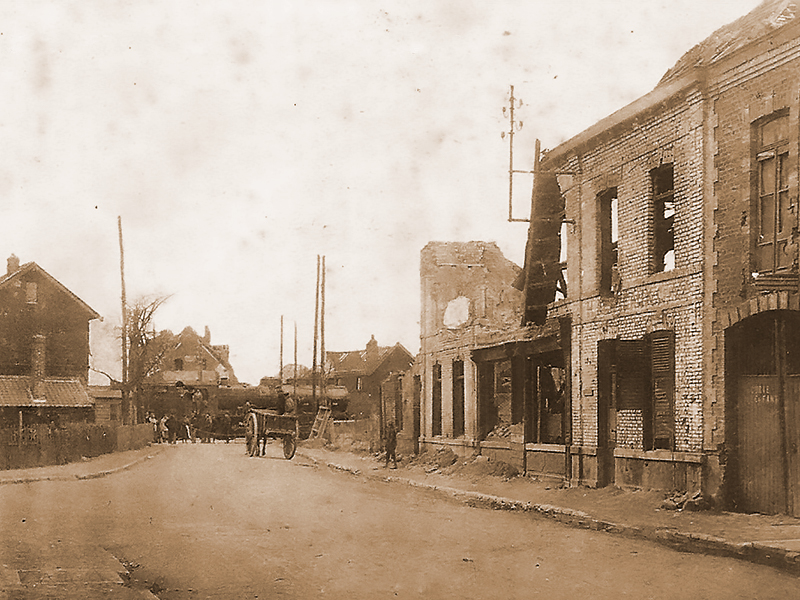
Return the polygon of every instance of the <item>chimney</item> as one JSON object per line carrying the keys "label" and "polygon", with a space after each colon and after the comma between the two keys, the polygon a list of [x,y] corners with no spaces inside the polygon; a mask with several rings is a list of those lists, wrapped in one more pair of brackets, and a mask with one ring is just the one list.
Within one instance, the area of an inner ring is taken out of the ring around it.
{"label": "chimney", "polygon": [[45,401],[44,388],[45,367],[46,357],[46,336],[42,335],[33,335],[31,370],[31,390],[34,401]]}
{"label": "chimney", "polygon": [[366,352],[367,358],[377,354],[378,350],[378,344],[373,335],[372,335],[370,340],[366,346]]}
{"label": "chimney", "polygon": [[11,254],[7,260],[7,276],[19,270],[20,264],[19,258],[15,255]]}
{"label": "chimney", "polygon": [[203,338],[203,342],[209,345],[210,345],[211,336],[209,327],[206,324]]}

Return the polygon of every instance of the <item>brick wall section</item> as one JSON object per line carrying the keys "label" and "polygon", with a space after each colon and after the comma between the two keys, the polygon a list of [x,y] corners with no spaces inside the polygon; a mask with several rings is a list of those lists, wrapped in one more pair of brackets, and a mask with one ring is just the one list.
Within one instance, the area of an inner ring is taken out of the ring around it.
{"label": "brick wall section", "polygon": [[[656,329],[675,330],[676,352],[675,413],[676,450],[701,451],[703,440],[702,391],[703,209],[703,119],[702,96],[695,88],[684,92],[668,106],[662,106],[628,126],[594,140],[554,167],[576,173],[559,180],[566,197],[567,219],[575,222],[568,243],[568,289],[567,310],[573,315],[572,390],[572,424],[574,445],[590,446],[597,445],[597,341],[607,338],[637,339]],[[674,164],[676,269],[666,273],[653,273],[653,227],[651,169],[669,161]],[[599,296],[598,194],[611,187],[617,187],[619,231],[618,254],[621,289],[613,298]],[[642,416],[618,415],[617,445],[642,449]]]}
{"label": "brick wall section", "polygon": [[[724,332],[729,323],[723,317],[729,309],[735,311],[759,293],[747,279],[753,267],[749,262],[753,232],[755,206],[751,201],[751,125],[756,120],[783,108],[789,108],[790,129],[796,137],[799,128],[798,111],[800,104],[800,40],[796,26],[792,38],[790,30],[781,44],[774,42],[768,47],[756,48],[746,57],[731,65],[721,65],[714,78],[717,82],[708,93],[712,103],[714,172],[710,174],[714,182],[714,223],[713,272],[716,283],[713,299],[712,327],[715,340],[712,350],[713,382],[706,408],[709,446],[715,448],[725,443],[725,387]],[[796,204],[798,196],[797,166],[798,162],[797,137],[789,145],[791,171],[789,197]]]}

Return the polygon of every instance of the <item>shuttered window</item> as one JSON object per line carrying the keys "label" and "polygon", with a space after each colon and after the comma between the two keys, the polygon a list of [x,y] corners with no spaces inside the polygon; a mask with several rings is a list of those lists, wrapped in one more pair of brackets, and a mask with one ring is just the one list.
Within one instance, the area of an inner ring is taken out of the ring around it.
{"label": "shuttered window", "polygon": [[674,417],[673,413],[675,370],[674,331],[659,331],[651,334],[650,339],[652,375],[652,396],[653,406],[652,429],[652,449],[674,449]]}
{"label": "shuttered window", "polygon": [[621,410],[641,410],[645,408],[648,391],[650,373],[649,372],[647,346],[643,340],[616,340],[616,363],[617,381],[616,400],[617,408]]}
{"label": "shuttered window", "polygon": [[641,339],[633,340],[602,340],[597,349],[602,354],[604,369],[608,369],[608,373],[599,373],[599,380],[604,380],[609,388],[605,393],[611,393],[608,411],[630,411],[641,414],[642,442],[643,450],[664,449],[674,449],[675,336],[673,331],[656,331]]}

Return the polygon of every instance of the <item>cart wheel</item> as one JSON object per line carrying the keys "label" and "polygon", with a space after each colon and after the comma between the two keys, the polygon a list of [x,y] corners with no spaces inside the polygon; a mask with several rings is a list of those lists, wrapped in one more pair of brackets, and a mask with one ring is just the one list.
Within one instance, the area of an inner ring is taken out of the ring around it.
{"label": "cart wheel", "polygon": [[245,436],[246,444],[246,451],[249,456],[256,456],[258,453],[258,432],[256,414],[250,413],[246,420]]}
{"label": "cart wheel", "polygon": [[286,459],[292,459],[295,454],[296,448],[296,442],[294,436],[288,435],[283,438],[283,452]]}

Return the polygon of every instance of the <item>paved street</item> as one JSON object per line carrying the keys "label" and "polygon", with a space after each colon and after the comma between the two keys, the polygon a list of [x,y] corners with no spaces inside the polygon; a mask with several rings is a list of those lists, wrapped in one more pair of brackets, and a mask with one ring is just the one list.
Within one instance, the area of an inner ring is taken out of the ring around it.
{"label": "paved street", "polygon": [[[241,444],[189,445],[178,444],[128,470],[97,479],[41,482],[0,486],[0,598],[147,598],[150,589],[160,599],[231,598],[621,598],[796,598],[798,579],[773,569],[734,560],[675,552],[650,543],[603,533],[574,529],[531,515],[469,508],[430,491],[317,468],[300,456],[286,462],[273,443],[266,458],[247,458]],[[125,587],[121,582],[116,565],[125,564],[133,575]]]}

